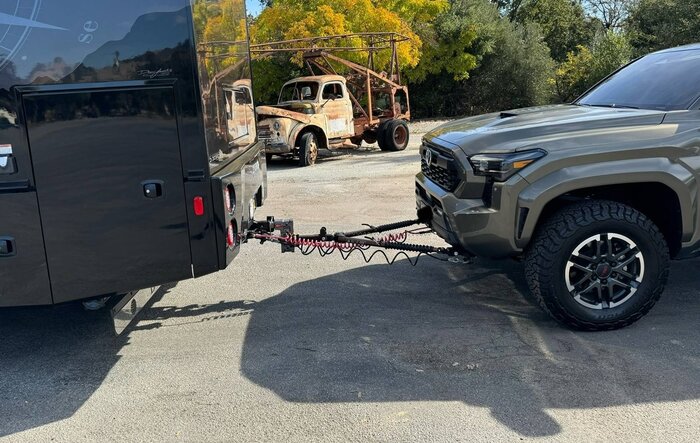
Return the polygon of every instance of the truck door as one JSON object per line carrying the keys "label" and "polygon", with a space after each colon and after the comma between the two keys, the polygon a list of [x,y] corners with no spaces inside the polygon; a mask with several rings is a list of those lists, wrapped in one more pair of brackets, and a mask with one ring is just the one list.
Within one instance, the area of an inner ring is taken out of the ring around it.
{"label": "truck door", "polygon": [[354,135],[353,116],[352,104],[346,90],[341,82],[332,82],[324,85],[321,98],[321,103],[323,106],[323,113],[327,116],[329,132],[329,138],[336,138]]}
{"label": "truck door", "polygon": [[0,87],[0,252],[0,306],[48,304],[52,302],[36,193],[34,186],[30,156],[20,125],[14,99],[8,92]]}
{"label": "truck door", "polygon": [[251,89],[246,85],[238,85],[231,88],[225,88],[227,112],[227,122],[230,139],[230,144],[237,148],[249,146],[254,141],[256,133],[255,114]]}
{"label": "truck door", "polygon": [[128,291],[191,277],[192,273],[183,177],[178,134],[175,94],[172,85],[150,86],[138,81],[100,89],[82,90],[60,85],[28,88],[21,94],[26,117],[28,138],[33,162],[54,302],[59,302]]}

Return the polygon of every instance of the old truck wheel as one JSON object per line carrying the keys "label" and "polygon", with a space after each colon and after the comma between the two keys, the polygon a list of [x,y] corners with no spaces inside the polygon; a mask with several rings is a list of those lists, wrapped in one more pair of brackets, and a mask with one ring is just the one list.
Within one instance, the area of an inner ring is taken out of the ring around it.
{"label": "old truck wheel", "polygon": [[386,134],[388,130],[388,127],[392,120],[386,120],[380,124],[376,131],[376,141],[379,147],[383,151],[388,151],[389,149],[386,143],[386,138],[387,140]]}
{"label": "old truck wheel", "polygon": [[373,144],[377,143],[378,139],[378,133],[375,131],[366,131],[363,135],[362,137],[363,141],[370,145]]}
{"label": "old truck wheel", "polygon": [[305,134],[301,137],[299,149],[299,166],[309,166],[315,164],[318,156],[318,143],[316,135],[310,132]]}
{"label": "old truck wheel", "polygon": [[541,307],[557,321],[575,329],[595,331],[617,329],[633,323],[648,313],[661,296],[669,274],[669,251],[663,235],[651,220],[633,208],[616,202],[606,201],[588,201],[564,208],[548,219],[540,228],[526,254],[526,275],[531,291]]}
{"label": "old truck wheel", "polygon": [[380,142],[380,148],[385,151],[402,151],[407,147],[409,140],[409,131],[407,123],[403,120],[389,120],[380,136],[384,139],[382,144]]}

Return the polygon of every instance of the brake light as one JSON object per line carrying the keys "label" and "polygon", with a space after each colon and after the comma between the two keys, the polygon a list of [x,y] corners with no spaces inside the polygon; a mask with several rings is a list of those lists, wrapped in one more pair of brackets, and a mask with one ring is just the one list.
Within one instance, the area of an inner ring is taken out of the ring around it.
{"label": "brake light", "polygon": [[193,198],[193,206],[194,212],[196,216],[203,216],[205,211],[204,210],[204,202],[202,197],[198,196]]}
{"label": "brake light", "polygon": [[230,221],[232,222],[228,225],[227,234],[227,245],[229,248],[233,248],[236,246],[237,240],[237,229],[236,222],[234,221]]}
{"label": "brake light", "polygon": [[236,207],[236,194],[233,185],[229,185],[224,188],[224,200],[226,209],[229,214],[234,214]]}

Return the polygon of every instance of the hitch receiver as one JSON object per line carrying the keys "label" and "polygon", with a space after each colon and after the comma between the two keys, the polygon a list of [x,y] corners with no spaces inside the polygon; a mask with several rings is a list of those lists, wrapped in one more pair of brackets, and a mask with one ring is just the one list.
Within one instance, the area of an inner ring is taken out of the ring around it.
{"label": "hitch receiver", "polygon": [[[268,216],[265,222],[252,221],[253,222],[248,232],[248,238],[255,238],[255,234],[273,234],[278,230],[280,233],[280,237],[285,238],[290,237],[294,235],[294,222],[290,219],[285,219],[277,220],[272,216]],[[295,252],[295,246],[285,242],[281,242],[281,253]],[[265,242],[265,239],[261,239],[261,244]]]}

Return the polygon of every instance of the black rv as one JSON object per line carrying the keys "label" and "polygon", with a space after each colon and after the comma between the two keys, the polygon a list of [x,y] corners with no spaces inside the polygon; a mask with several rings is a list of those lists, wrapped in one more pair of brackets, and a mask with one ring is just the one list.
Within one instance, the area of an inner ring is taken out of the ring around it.
{"label": "black rv", "polygon": [[1,0],[0,5],[0,306],[38,305],[109,296],[211,273],[225,268],[232,261],[255,210],[265,199],[266,163],[256,137],[245,0]]}

